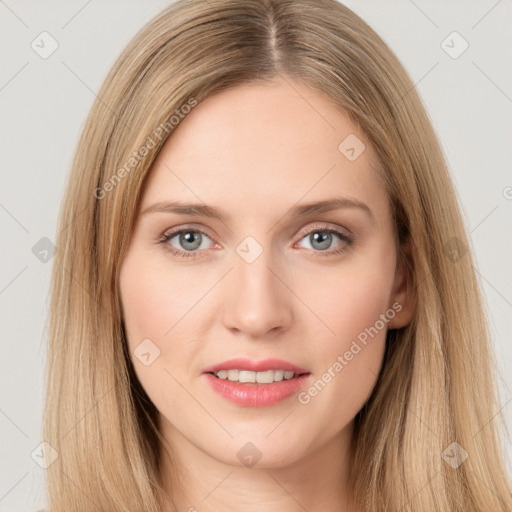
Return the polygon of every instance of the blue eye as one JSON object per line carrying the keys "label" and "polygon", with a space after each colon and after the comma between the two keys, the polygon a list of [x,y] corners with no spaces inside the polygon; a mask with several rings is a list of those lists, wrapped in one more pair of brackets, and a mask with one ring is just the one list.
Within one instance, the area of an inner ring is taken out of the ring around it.
{"label": "blue eye", "polygon": [[[160,241],[166,248],[176,255],[184,257],[196,257],[195,251],[198,249],[205,249],[203,242],[203,237],[210,238],[203,232],[196,229],[181,229],[164,235]],[[178,243],[184,250],[177,248],[170,243],[174,238],[178,238]]]}
{"label": "blue eye", "polygon": [[[343,232],[334,228],[316,227],[306,233],[302,240],[307,239],[312,246],[313,250],[322,256],[328,256],[341,253],[353,244],[353,239]],[[333,235],[342,241],[336,249],[330,249],[329,248],[333,242]],[[314,243],[317,247],[313,246]]]}
{"label": "blue eye", "polygon": [[[191,257],[198,257],[199,249],[203,250],[208,248],[208,241],[212,242],[209,236],[199,229],[186,228],[182,228],[165,234],[159,239],[159,243],[176,256],[188,258]],[[329,227],[321,226],[317,226],[302,234],[301,241],[307,239],[312,246],[311,249],[320,256],[330,256],[341,253],[351,246],[352,246],[354,241],[352,237],[340,230]],[[333,242],[333,235],[339,239],[341,243],[334,249],[329,249]],[[178,247],[171,242],[176,238]]]}

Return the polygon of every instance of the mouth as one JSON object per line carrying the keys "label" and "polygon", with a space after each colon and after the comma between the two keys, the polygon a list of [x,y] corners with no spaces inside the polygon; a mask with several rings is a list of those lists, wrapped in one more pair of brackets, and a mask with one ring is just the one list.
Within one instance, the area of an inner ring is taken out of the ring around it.
{"label": "mouth", "polygon": [[304,369],[285,361],[274,359],[269,359],[259,362],[246,359],[234,359],[205,369],[203,373],[211,389],[223,398],[239,406],[250,407],[262,407],[275,405],[296,394],[306,383],[311,373]]}

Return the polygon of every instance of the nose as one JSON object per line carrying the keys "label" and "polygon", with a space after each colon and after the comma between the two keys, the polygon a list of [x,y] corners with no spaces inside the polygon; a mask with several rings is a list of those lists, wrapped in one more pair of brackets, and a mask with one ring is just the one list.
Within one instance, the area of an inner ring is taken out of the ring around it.
{"label": "nose", "polygon": [[224,304],[223,317],[224,326],[228,329],[242,332],[252,338],[261,338],[287,329],[293,321],[293,293],[288,287],[288,272],[272,261],[270,250],[266,250],[254,261],[249,263],[234,253],[234,269],[230,272],[229,281],[226,291],[227,298]]}

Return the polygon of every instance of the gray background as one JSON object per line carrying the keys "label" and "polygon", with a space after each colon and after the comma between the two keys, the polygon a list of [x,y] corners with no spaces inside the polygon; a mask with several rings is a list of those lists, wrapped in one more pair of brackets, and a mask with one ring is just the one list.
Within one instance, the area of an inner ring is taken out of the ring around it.
{"label": "gray background", "polygon": [[[76,144],[87,114],[103,80],[116,57],[144,23],[166,6],[170,1],[30,1],[0,0],[0,44],[2,59],[0,74],[0,125],[2,131],[0,209],[2,232],[2,264],[0,268],[0,298],[2,319],[0,423],[0,511],[36,510],[44,506],[44,471],[30,456],[39,443],[43,397],[44,342],[51,258],[45,263],[43,251],[37,258],[32,249],[44,236],[54,242],[58,211]],[[426,105],[445,152],[456,186],[472,241],[490,320],[496,356],[501,369],[500,384],[502,409],[509,429],[512,422],[511,386],[512,354],[510,335],[512,312],[512,181],[511,164],[512,86],[512,4],[511,0],[450,1],[404,0],[352,0],[344,2],[364,18],[384,39],[404,63]],[[59,43],[56,52],[44,59],[30,47],[32,43],[42,45],[39,35],[45,30]],[[462,41],[450,36],[445,43],[453,47],[449,56],[441,43],[455,30],[469,43],[469,48],[455,59],[452,55],[461,49]],[[505,431],[504,448],[510,462],[512,451],[509,435]]]}

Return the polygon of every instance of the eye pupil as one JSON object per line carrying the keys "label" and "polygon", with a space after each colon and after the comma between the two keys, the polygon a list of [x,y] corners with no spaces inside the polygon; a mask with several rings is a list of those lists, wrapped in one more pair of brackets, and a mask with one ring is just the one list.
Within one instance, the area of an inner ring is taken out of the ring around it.
{"label": "eye pupil", "polygon": [[[332,233],[322,232],[315,232],[310,235],[312,246],[321,250],[326,249],[330,246],[332,237]],[[321,247],[315,247],[313,243],[320,243]]]}

